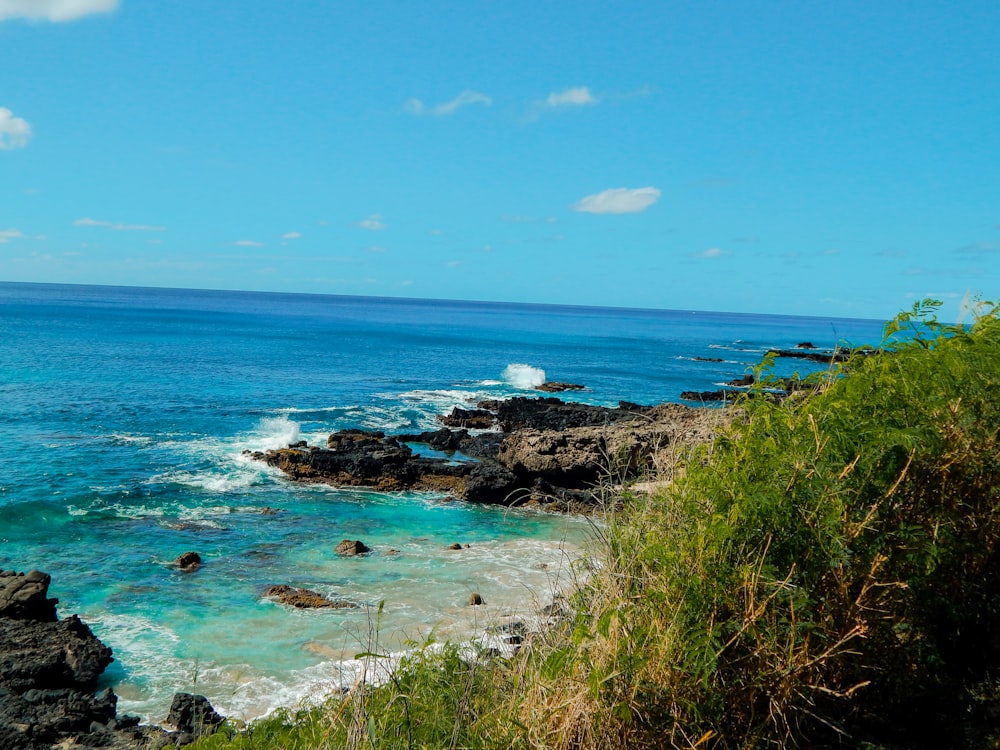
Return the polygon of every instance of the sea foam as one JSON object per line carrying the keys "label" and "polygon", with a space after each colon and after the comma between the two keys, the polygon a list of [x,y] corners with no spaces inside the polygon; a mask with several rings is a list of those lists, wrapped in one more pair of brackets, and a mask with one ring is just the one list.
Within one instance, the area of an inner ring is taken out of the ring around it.
{"label": "sea foam", "polygon": [[519,389],[535,389],[544,383],[546,379],[546,375],[544,370],[530,365],[517,363],[512,363],[507,366],[503,373],[504,380],[510,385]]}

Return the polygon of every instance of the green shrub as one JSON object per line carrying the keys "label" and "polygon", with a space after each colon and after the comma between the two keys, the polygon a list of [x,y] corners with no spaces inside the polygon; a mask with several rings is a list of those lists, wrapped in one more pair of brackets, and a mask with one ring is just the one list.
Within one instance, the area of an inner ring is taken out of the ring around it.
{"label": "green shrub", "polygon": [[[1000,440],[1000,325],[995,307],[969,328],[942,325],[933,318],[934,304],[925,303],[894,321],[880,351],[860,353],[832,373],[813,396],[779,402],[758,398],[739,404],[743,417],[668,493],[615,527],[612,555],[626,603],[610,616],[630,622],[633,644],[620,639],[611,649],[599,631],[589,648],[606,659],[631,707],[634,743],[717,747],[822,746],[950,747],[984,741],[985,716],[996,711],[994,680],[1000,678]],[[653,666],[637,676],[622,667],[639,644]],[[586,621],[600,623],[610,608]],[[654,629],[662,638],[642,643]],[[912,335],[900,341],[898,334],[909,327]]]}

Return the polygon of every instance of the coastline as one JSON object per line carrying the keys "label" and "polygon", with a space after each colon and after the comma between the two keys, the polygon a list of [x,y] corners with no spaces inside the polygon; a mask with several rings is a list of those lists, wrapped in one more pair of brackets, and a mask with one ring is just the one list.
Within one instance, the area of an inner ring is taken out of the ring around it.
{"label": "coastline", "polygon": [[[626,403],[615,409],[568,403],[552,397],[533,399],[516,397],[508,404],[494,403],[494,430],[478,430],[472,437],[467,430],[446,428],[424,435],[401,435],[407,445],[417,445],[423,437],[438,456],[427,458],[405,446],[400,438],[387,438],[405,454],[406,462],[415,461],[424,470],[410,486],[402,486],[394,479],[388,488],[384,479],[365,483],[381,490],[441,490],[438,481],[425,479],[447,466],[469,460],[479,467],[486,465],[518,471],[518,488],[513,492],[504,484],[503,494],[493,494],[490,500],[507,506],[590,514],[616,506],[595,490],[611,476],[597,464],[600,458],[617,453],[619,462],[614,470],[617,483],[663,466],[664,453],[707,439],[716,426],[724,422],[724,411],[669,404],[651,408]],[[536,598],[527,605],[492,604],[473,593],[464,611],[440,612],[441,620],[454,619],[453,626],[433,629],[434,638],[454,643],[466,656],[482,653],[511,656],[526,635],[552,626],[559,599],[575,585],[573,567],[585,554],[583,549],[572,547],[560,549],[548,572],[552,584],[543,601]],[[316,654],[329,657],[314,668],[317,678],[293,705],[302,706],[348,690],[361,681],[374,685],[383,683],[410,649],[392,651],[377,659],[371,655],[383,652],[376,626],[368,632],[375,642],[353,649],[361,658],[345,659],[346,652],[328,651],[320,644],[302,646]],[[379,460],[378,452],[385,448],[383,433],[350,432],[350,447],[363,446],[364,460],[384,474],[400,464],[391,460]],[[252,456],[256,461],[288,455],[288,451],[315,456],[331,450],[299,445],[264,456]],[[456,462],[447,445],[459,447],[462,440],[471,440],[479,455]],[[175,563],[182,572],[197,576],[201,559],[189,553]],[[345,479],[343,472],[324,476],[288,477],[293,481],[320,482],[337,485]],[[455,542],[452,555],[468,555],[478,551]],[[344,435],[332,434],[333,452],[345,449]],[[528,456],[548,456],[543,466],[525,465]],[[151,727],[161,726],[162,718],[150,716],[142,719]],[[464,486],[451,486],[455,498],[464,496]],[[373,616],[370,605],[365,605],[370,617],[381,618],[381,604]],[[276,705],[268,710],[248,715],[246,719],[267,715]],[[349,486],[360,485],[359,477],[347,477]],[[377,552],[362,545],[361,557]],[[444,424],[457,417],[453,414],[441,418]],[[292,616],[298,608],[282,605]],[[199,561],[188,566],[187,557]],[[611,488],[613,498],[621,489]],[[563,486],[550,483],[556,477]],[[464,633],[457,641],[452,636]]]}

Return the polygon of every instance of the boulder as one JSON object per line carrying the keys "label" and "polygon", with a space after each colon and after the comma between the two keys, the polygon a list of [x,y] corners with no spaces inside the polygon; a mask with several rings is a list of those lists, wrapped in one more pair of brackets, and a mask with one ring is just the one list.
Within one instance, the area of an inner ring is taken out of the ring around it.
{"label": "boulder", "polygon": [[26,574],[0,570],[0,617],[18,620],[31,620],[43,622],[53,622],[57,620],[56,612],[57,598],[46,598],[51,579],[49,575],[40,571],[32,571]]}
{"label": "boulder", "polygon": [[279,603],[301,609],[332,608],[342,609],[349,608],[358,608],[357,604],[343,599],[333,600],[317,592],[308,589],[291,587],[287,585],[274,585],[266,589],[263,595],[268,598],[275,598]]}
{"label": "boulder", "polygon": [[190,736],[192,740],[212,733],[225,721],[225,717],[219,715],[209,701],[204,696],[185,693],[176,693],[173,698],[167,719],[167,723],[173,726],[181,733],[183,740]]}
{"label": "boulder", "polygon": [[202,560],[200,556],[197,552],[190,551],[182,554],[175,560],[175,564],[183,571],[188,572],[198,569],[202,564]]}
{"label": "boulder", "polygon": [[343,539],[335,548],[336,554],[344,556],[355,556],[369,553],[372,550],[360,540],[355,540]]}
{"label": "boulder", "polygon": [[468,599],[468,606],[478,606],[486,604],[482,597],[479,593],[471,593]]}

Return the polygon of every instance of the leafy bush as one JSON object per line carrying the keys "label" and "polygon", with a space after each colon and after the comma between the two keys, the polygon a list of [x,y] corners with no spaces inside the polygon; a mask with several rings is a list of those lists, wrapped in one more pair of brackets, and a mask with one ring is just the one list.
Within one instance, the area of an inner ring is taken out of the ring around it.
{"label": "leafy bush", "polygon": [[[864,743],[888,747],[982,746],[999,705],[994,680],[1000,677],[1000,462],[1000,324],[995,307],[969,328],[942,325],[933,317],[935,303],[923,303],[891,323],[881,350],[861,353],[832,371],[813,396],[776,403],[759,397],[739,404],[743,417],[667,493],[613,526],[610,564],[601,586],[618,590],[619,596],[598,603],[582,621],[593,637],[586,646],[598,672],[609,676],[599,699],[619,705],[630,744],[721,747],[856,747]],[[637,650],[643,667],[634,671]]]}

